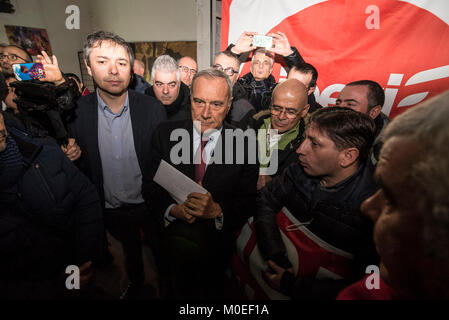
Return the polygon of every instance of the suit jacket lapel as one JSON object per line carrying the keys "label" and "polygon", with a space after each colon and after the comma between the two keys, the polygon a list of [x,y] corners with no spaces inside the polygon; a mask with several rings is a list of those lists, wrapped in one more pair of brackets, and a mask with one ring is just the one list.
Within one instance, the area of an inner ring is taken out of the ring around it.
{"label": "suit jacket lapel", "polygon": [[128,89],[129,107],[131,120],[133,135],[134,144],[136,155],[137,156],[141,171],[143,170],[143,166],[144,162],[143,158],[142,141],[146,138],[143,135],[143,131],[142,124],[144,123],[139,115],[139,110],[140,106],[137,101],[137,97]]}
{"label": "suit jacket lapel", "polygon": [[88,147],[88,151],[92,156],[90,157],[91,161],[91,168],[96,168],[92,174],[98,175],[100,184],[102,184],[102,174],[101,159],[99,150],[98,135],[98,102],[96,94],[93,94],[93,101],[90,105],[91,107],[87,109],[89,113],[87,117],[88,121],[85,122],[85,132],[88,132],[87,137],[90,137],[87,139]]}
{"label": "suit jacket lapel", "polygon": [[182,172],[193,180],[195,179],[195,166],[193,162],[194,154],[195,150],[193,150],[194,146],[193,139],[193,122],[191,121],[186,121],[186,125],[182,128],[188,131],[190,141],[189,152],[189,163],[185,164],[180,164],[180,169]]}

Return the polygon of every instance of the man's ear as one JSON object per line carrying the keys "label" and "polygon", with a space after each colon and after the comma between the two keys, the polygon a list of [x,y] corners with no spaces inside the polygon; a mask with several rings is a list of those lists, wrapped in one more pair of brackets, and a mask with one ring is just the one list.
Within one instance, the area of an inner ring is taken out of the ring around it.
{"label": "man's ear", "polygon": [[226,114],[228,114],[232,106],[233,97],[231,97],[229,98],[228,107],[227,105],[228,110],[227,110]]}
{"label": "man's ear", "polygon": [[92,72],[90,67],[89,64],[88,64],[86,59],[84,59],[84,63],[87,69],[89,75],[92,77]]}
{"label": "man's ear", "polygon": [[300,115],[301,115],[301,118],[304,118],[307,114],[310,107],[310,106],[311,105],[307,104],[302,111]]}
{"label": "man's ear", "polygon": [[308,91],[307,92],[308,95],[312,94],[315,90],[316,88],[316,86],[312,86],[314,87],[309,87]]}
{"label": "man's ear", "polygon": [[353,164],[358,160],[359,156],[359,151],[358,149],[354,147],[350,147],[340,151],[339,161],[339,165],[343,168],[347,168]]}
{"label": "man's ear", "polygon": [[369,111],[368,115],[373,119],[374,119],[381,113],[382,107],[381,105],[378,105],[374,107]]}

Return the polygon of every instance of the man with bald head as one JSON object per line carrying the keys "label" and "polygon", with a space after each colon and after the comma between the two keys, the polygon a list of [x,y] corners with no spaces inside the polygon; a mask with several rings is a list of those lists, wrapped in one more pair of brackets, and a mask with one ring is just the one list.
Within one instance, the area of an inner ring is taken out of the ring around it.
{"label": "man with bald head", "polygon": [[185,56],[178,60],[178,67],[180,71],[181,77],[181,81],[185,84],[190,88],[192,82],[193,76],[197,73],[198,69],[197,62],[192,58],[188,56]]}
{"label": "man with bald head", "polygon": [[[304,118],[307,114],[309,108],[307,90],[303,83],[296,79],[289,79],[277,85],[273,92],[273,94],[270,108],[270,112],[258,119],[256,123],[256,128],[260,129],[258,136],[259,145],[265,146],[266,152],[267,157],[271,158],[273,152],[277,152],[278,156],[278,171],[272,176],[278,176],[290,163],[298,161],[295,151],[303,141],[305,127]],[[267,164],[261,164],[258,183],[258,189],[260,189],[273,177],[265,172]]]}
{"label": "man with bald head", "polygon": [[133,65],[133,73],[134,73],[130,88],[136,91],[141,93],[145,93],[145,90],[150,87],[151,87],[149,83],[145,80],[145,65],[143,61],[136,59],[135,58]]}

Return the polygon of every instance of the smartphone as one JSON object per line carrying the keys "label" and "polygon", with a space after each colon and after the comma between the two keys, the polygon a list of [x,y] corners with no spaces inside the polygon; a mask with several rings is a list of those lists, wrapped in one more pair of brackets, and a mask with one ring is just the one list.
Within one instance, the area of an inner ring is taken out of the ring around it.
{"label": "smartphone", "polygon": [[267,49],[272,48],[272,44],[273,38],[268,36],[260,35],[254,35],[253,39],[252,46],[258,47],[262,47],[267,48]]}
{"label": "smartphone", "polygon": [[19,81],[35,79],[44,79],[45,77],[45,73],[43,65],[40,63],[25,63],[21,64],[13,64],[13,71],[15,75],[15,76]]}

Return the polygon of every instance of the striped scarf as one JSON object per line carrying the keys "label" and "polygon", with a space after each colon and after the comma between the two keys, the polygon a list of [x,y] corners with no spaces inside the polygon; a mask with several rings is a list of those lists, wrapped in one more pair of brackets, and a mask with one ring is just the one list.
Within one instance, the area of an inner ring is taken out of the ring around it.
{"label": "striped scarf", "polygon": [[0,152],[0,190],[2,191],[15,185],[23,172],[22,156],[16,143],[14,139],[8,134],[6,142],[6,149],[2,152]]}

